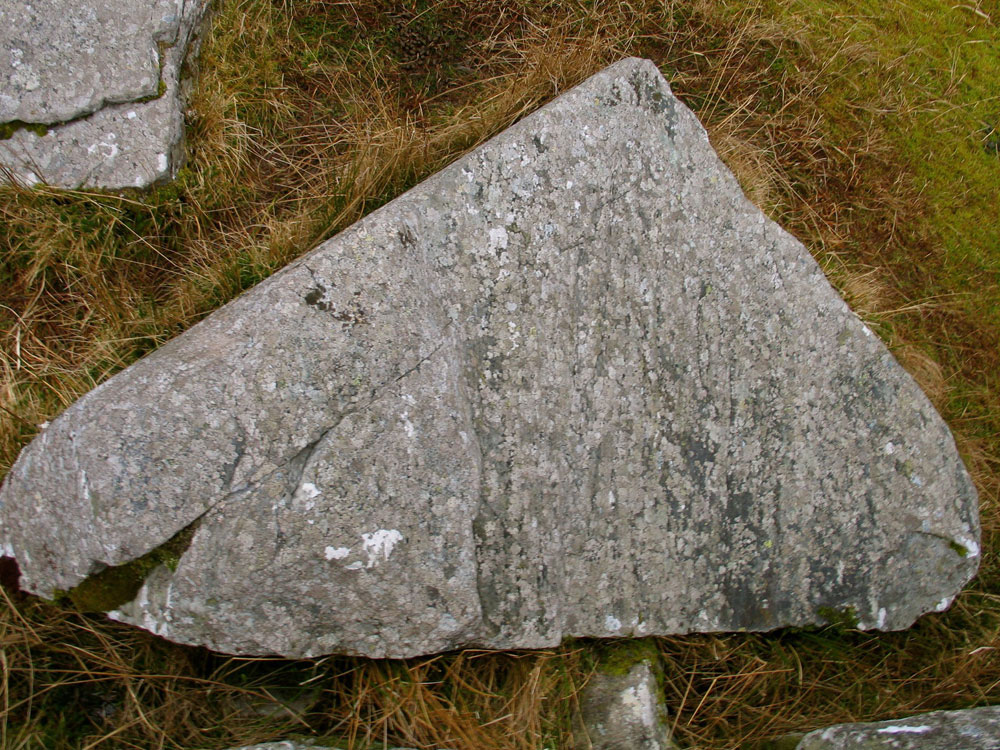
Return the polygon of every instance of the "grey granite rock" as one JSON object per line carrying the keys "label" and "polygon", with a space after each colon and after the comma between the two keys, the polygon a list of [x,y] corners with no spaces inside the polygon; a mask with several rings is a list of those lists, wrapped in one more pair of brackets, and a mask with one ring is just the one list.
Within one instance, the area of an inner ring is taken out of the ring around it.
{"label": "grey granite rock", "polygon": [[807,734],[797,746],[797,750],[998,750],[1000,746],[1000,705],[973,709],[934,712],[893,721],[837,725]]}
{"label": "grey granite rock", "polygon": [[833,290],[805,248],[751,205],[709,145],[705,132],[649,62],[629,59],[600,73],[316,249],[79,400],[23,451],[0,492],[0,539],[22,567],[24,588],[51,597],[106,567],[126,564],[189,527],[198,529],[178,566],[157,568],[135,598],[110,614],[176,640],[230,652],[301,656],[336,652],[403,657],[474,645],[497,648],[548,648],[567,636],[618,636],[807,626],[846,612],[863,628],[901,629],[929,610],[943,610],[978,567],[978,500],[949,431],[916,384]]}
{"label": "grey granite rock", "polygon": [[593,676],[580,696],[580,712],[573,750],[672,750],[677,747],[671,740],[665,707],[661,700],[652,665],[649,661],[639,661],[625,674],[598,673]]}
{"label": "grey granite rock", "polygon": [[[296,741],[286,740],[282,741],[270,742],[235,748],[231,750],[340,750],[336,747],[331,747],[326,745],[320,746],[308,741]],[[388,750],[415,750],[412,748],[391,748]],[[381,750],[382,745],[378,745],[378,750]],[[439,750],[447,750],[444,747]]]}
{"label": "grey granite rock", "polygon": [[180,71],[207,8],[207,0],[97,0],[41,2],[34,0],[17,0],[0,6],[0,123],[35,123],[44,127],[21,127],[0,143],[0,163],[20,182],[31,185],[41,181],[56,187],[143,187],[174,174],[183,157],[183,101]]}

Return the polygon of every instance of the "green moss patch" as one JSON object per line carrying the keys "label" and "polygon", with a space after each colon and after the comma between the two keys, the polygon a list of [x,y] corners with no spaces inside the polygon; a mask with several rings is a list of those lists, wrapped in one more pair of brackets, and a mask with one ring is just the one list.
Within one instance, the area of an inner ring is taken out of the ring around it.
{"label": "green moss patch", "polygon": [[31,132],[40,137],[45,136],[48,132],[48,126],[38,123],[27,123],[19,120],[15,120],[4,123],[0,123],[0,140],[7,140],[13,137],[15,133],[23,129]]}
{"label": "green moss patch", "polygon": [[598,670],[603,673],[619,676],[625,676],[638,662],[647,661],[654,665],[658,665],[660,656],[655,639],[651,638],[631,639],[618,640],[602,645],[599,655],[599,663]]}
{"label": "green moss patch", "polygon": [[849,606],[842,609],[838,609],[831,607],[821,607],[817,609],[817,615],[827,621],[830,626],[839,629],[857,629],[859,621],[855,607]]}
{"label": "green moss patch", "polygon": [[163,544],[140,557],[122,565],[109,567],[89,577],[68,592],[63,592],[57,599],[66,600],[78,609],[87,612],[109,612],[133,600],[152,571],[162,564],[175,571],[182,555],[190,546],[198,525],[197,521],[180,531]]}

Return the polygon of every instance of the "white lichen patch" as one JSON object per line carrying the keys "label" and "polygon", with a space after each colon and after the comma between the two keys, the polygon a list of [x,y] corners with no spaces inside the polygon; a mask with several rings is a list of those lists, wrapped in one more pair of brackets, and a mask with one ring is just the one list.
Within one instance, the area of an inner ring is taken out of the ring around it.
{"label": "white lichen patch", "polygon": [[370,569],[382,561],[388,560],[395,546],[403,540],[403,536],[397,529],[380,529],[370,533],[361,534],[363,550],[367,555],[368,559],[366,567]]}
{"label": "white lichen patch", "polygon": [[880,734],[922,734],[932,729],[932,727],[928,725],[920,725],[918,726],[892,726],[881,728],[876,731]]}
{"label": "white lichen patch", "polygon": [[409,411],[403,411],[399,418],[407,437],[412,439],[416,436],[417,430],[409,418]]}
{"label": "white lichen patch", "polygon": [[342,547],[326,546],[324,550],[324,555],[327,560],[337,560],[345,558],[350,554],[351,549],[347,547]]}
{"label": "white lichen patch", "polygon": [[963,536],[964,537],[957,537],[955,541],[960,545],[966,549],[968,557],[977,557],[980,553],[980,548],[978,543],[974,540]]}
{"label": "white lichen patch", "polygon": [[508,234],[505,227],[501,226],[495,227],[489,229],[489,246],[490,250],[495,251],[498,249],[503,250],[508,247]]}
{"label": "white lichen patch", "polygon": [[620,620],[612,615],[607,615],[605,618],[605,629],[611,632],[621,632],[622,624]]}
{"label": "white lichen patch", "polygon": [[647,681],[643,680],[637,685],[628,687],[620,694],[620,701],[622,706],[628,714],[638,719],[643,726],[650,728],[654,727],[656,723],[656,703]]}

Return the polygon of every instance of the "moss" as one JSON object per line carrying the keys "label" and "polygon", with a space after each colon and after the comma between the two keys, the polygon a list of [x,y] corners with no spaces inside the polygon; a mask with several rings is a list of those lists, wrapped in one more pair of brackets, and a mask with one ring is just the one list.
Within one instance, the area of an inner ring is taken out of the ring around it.
{"label": "moss", "polygon": [[856,611],[853,606],[849,606],[842,609],[830,607],[821,607],[817,609],[817,615],[825,620],[828,624],[836,629],[856,629],[859,623],[859,619]]}
{"label": "moss", "polygon": [[965,558],[969,556],[969,549],[963,545],[953,540],[949,541],[949,547],[959,555],[960,557]]}
{"label": "moss", "polygon": [[659,651],[655,640],[651,638],[612,641],[600,649],[598,670],[603,673],[618,676],[625,676],[638,663],[642,661],[648,661],[654,666],[659,664]]}
{"label": "moss", "polygon": [[748,750],[795,750],[799,745],[805,734],[803,733],[790,733],[779,737],[763,741],[749,746]]}
{"label": "moss", "polygon": [[0,123],[0,140],[7,140],[13,137],[14,134],[20,130],[26,130],[40,137],[44,136],[50,131],[46,125],[38,123],[29,123],[18,120]]}
{"label": "moss", "polygon": [[145,103],[159,99],[167,92],[167,85],[162,76],[158,83],[157,92],[158,93],[138,98],[134,101],[137,103]]}
{"label": "moss", "polygon": [[183,529],[163,544],[140,557],[122,565],[109,567],[89,577],[68,592],[57,592],[56,599],[67,601],[81,611],[92,612],[106,612],[117,608],[134,599],[145,581],[155,568],[164,565],[172,571],[176,570],[182,556],[190,545],[198,525],[197,521]]}

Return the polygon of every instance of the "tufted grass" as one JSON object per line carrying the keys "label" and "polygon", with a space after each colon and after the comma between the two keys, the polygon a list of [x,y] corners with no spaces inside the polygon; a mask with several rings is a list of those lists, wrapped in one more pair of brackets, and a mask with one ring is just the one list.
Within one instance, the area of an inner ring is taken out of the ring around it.
{"label": "tufted grass", "polygon": [[[190,160],[176,181],[146,193],[0,188],[0,474],[45,422],[83,393],[286,263],[605,65],[629,53],[652,58],[709,129],[714,144],[758,205],[807,244],[850,303],[891,347],[950,423],[981,494],[985,554],[980,576],[947,613],[927,616],[906,633],[871,635],[842,628],[651,639],[665,666],[663,686],[676,736],[685,748],[730,748],[839,721],[891,718],[913,712],[1000,702],[1000,518],[1000,230],[995,203],[1000,192],[1000,98],[1000,7],[994,2],[746,0],[544,2],[448,0],[221,0],[199,60],[202,73],[189,106]],[[458,653],[401,662],[337,658],[298,661],[230,658],[163,642],[148,634],[16,592],[16,571],[4,560],[0,626],[0,748],[218,748],[297,735],[334,738],[353,748],[392,746],[517,749],[567,746],[574,698],[597,661],[632,644],[575,642],[543,653]]]}

